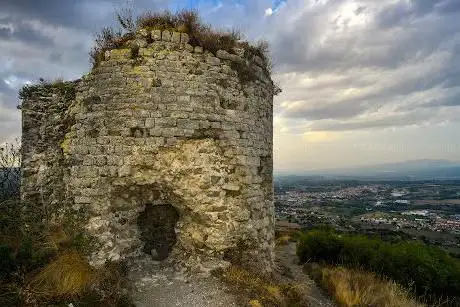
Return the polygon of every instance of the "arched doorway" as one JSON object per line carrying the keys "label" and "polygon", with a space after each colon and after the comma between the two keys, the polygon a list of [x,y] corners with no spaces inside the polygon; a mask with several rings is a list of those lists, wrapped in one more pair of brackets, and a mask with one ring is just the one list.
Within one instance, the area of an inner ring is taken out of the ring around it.
{"label": "arched doorway", "polygon": [[143,251],[148,254],[151,254],[154,260],[165,260],[169,255],[176,242],[175,226],[179,218],[179,213],[177,209],[171,205],[167,204],[154,204],[148,203],[144,211],[140,213],[137,222],[140,232],[141,239],[144,243]]}

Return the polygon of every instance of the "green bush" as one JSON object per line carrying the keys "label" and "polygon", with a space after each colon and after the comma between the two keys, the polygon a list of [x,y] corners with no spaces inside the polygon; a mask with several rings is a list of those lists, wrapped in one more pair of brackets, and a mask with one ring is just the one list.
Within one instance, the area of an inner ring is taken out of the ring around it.
{"label": "green bush", "polygon": [[376,238],[369,238],[365,236],[339,234],[332,231],[322,230],[313,230],[302,235],[298,243],[297,254],[302,262],[312,261],[333,264],[341,264],[355,268],[362,268],[392,279],[401,284],[413,290],[416,294],[433,299],[444,297],[455,297],[460,298],[460,261],[454,258],[439,248],[428,246],[415,242],[408,242],[388,243]]}

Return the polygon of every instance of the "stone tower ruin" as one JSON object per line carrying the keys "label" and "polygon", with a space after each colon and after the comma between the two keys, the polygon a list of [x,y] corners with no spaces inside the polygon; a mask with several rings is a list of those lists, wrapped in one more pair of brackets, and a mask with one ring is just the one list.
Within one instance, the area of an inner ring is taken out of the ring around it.
{"label": "stone tower ruin", "polygon": [[100,64],[79,80],[61,83],[57,86],[41,85],[30,87],[22,102],[22,199],[39,211],[45,208],[48,219],[56,222],[67,210],[76,216],[82,211],[82,225],[99,243],[90,258],[94,265],[100,265],[109,259],[118,260],[148,252],[157,260],[172,259],[196,265],[211,259],[239,261],[246,266],[267,272],[272,269],[274,254],[274,218],[272,172],[272,116],[273,98],[276,89],[267,70],[265,61],[259,57],[245,58],[243,49],[236,48],[231,52],[220,50],[214,54],[198,46],[190,46],[188,34],[155,30],[138,32],[135,40],[136,48],[121,48],[106,51]]}

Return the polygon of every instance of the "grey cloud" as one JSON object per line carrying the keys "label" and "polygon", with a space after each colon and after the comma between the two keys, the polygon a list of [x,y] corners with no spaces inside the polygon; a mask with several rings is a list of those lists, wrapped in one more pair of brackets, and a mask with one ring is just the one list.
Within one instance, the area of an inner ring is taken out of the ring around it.
{"label": "grey cloud", "polygon": [[293,118],[304,118],[310,120],[317,120],[335,118],[337,119],[353,117],[360,114],[367,109],[365,104],[359,103],[341,103],[336,105],[321,106],[321,105],[311,109],[301,110],[294,110],[291,112],[289,111],[282,113],[284,117],[285,116]]}
{"label": "grey cloud", "polygon": [[0,93],[4,93],[12,90],[10,88],[3,79],[0,79]]}
{"label": "grey cloud", "polygon": [[49,56],[49,60],[52,62],[58,63],[62,62],[63,55],[61,54],[63,53],[57,52],[52,52]]}
{"label": "grey cloud", "polygon": [[454,13],[458,13],[460,10],[460,2],[457,0],[446,0],[439,4],[436,9],[440,12],[446,14]]}
{"label": "grey cloud", "polygon": [[[361,15],[377,12],[365,26],[353,28],[337,34],[331,30],[341,14],[337,13],[342,4],[350,1],[334,1],[315,9],[289,13],[298,16],[297,20],[274,32],[272,37],[273,51],[281,81],[284,74],[295,72],[302,76],[321,80],[307,85],[299,84],[287,85],[287,90],[278,99],[286,102],[274,108],[280,116],[294,119],[303,118],[309,120],[311,126],[330,118],[335,123],[321,128],[334,130],[365,129],[375,126],[399,126],[436,116],[433,110],[445,107],[456,107],[459,100],[457,96],[446,92],[455,90],[460,84],[460,12],[446,14],[440,9],[454,3],[450,0],[434,0],[413,1],[408,4],[403,0],[394,4],[365,0],[357,1],[359,6],[354,12]],[[381,119],[367,123],[355,119],[374,112],[380,112]],[[331,94],[334,90],[338,93],[344,92],[348,89],[356,89],[360,94],[353,98]],[[391,116],[384,113],[390,110],[406,111],[405,115]],[[427,107],[431,109],[423,117],[412,115]],[[336,76],[331,83],[322,82],[330,75]],[[459,112],[458,108],[452,108],[452,112]],[[350,26],[349,19],[345,24]],[[291,106],[290,101],[295,103]]]}
{"label": "grey cloud", "polygon": [[80,12],[78,7],[81,1],[75,0],[65,0],[67,1],[55,0],[38,1],[34,0],[16,0],[14,1],[3,1],[0,6],[2,12],[4,12],[10,15],[17,16],[21,18],[36,18],[41,20],[45,20],[52,24],[69,25],[82,24]]}
{"label": "grey cloud", "polygon": [[[23,21],[16,19],[10,18],[8,23],[13,25],[14,28],[4,27],[2,29],[2,22],[0,19],[0,40],[16,41],[20,41],[29,43],[40,46],[48,45],[53,44],[53,40],[50,38],[45,36],[37,30],[32,28],[30,24],[28,24]],[[6,23],[3,24],[6,25]]]}
{"label": "grey cloud", "polygon": [[[460,107],[460,93],[459,93],[444,99],[434,99],[422,105],[421,107],[426,108],[430,108],[451,107]],[[460,113],[460,109],[458,109],[457,112]]]}
{"label": "grey cloud", "polygon": [[[0,11],[5,13],[11,16],[12,15],[22,19],[27,19],[34,18],[48,23],[53,25],[68,26],[82,29],[93,30],[103,25],[113,22],[113,12],[107,12],[108,9],[113,10],[126,6],[128,2],[125,0],[50,0],[43,1],[29,0],[16,0],[14,1],[3,1],[0,5]],[[153,8],[164,7],[170,1],[166,0],[138,0],[133,2],[134,8]],[[98,17],[102,11],[107,17],[102,19]],[[86,7],[91,5],[91,10]]]}
{"label": "grey cloud", "polygon": [[[276,78],[282,80],[285,73],[298,73],[293,83],[280,84],[285,89],[277,101],[300,101],[297,107],[289,108],[289,103],[279,104],[275,107],[277,114],[295,121],[305,119],[313,128],[321,123],[323,129],[367,129],[373,125],[356,119],[377,111],[381,115],[374,125],[381,127],[421,121],[435,115],[437,110],[446,106],[456,112],[456,101],[452,95],[439,95],[430,89],[442,88],[455,90],[460,84],[460,49],[459,45],[460,13],[455,13],[459,0],[414,0],[407,6],[403,0],[392,4],[388,1],[362,0],[331,0],[324,4],[318,4],[308,9],[305,0],[290,0],[287,6],[269,18],[263,18],[263,11],[273,3],[268,0],[245,1],[245,7],[237,7],[233,0],[223,0],[223,9],[211,11],[211,6],[202,5],[205,20],[221,27],[235,27],[244,31],[250,39],[264,37],[271,43]],[[13,63],[7,72],[0,71],[0,78],[12,75],[30,79],[62,77],[66,78],[77,77],[88,67],[88,52],[94,30],[113,22],[112,10],[124,4],[125,0],[40,1],[20,0],[0,5],[0,11],[9,15],[0,20],[0,24],[14,24],[17,30],[13,33],[0,25],[0,57],[13,59]],[[35,32],[24,22],[32,18],[38,19],[45,24],[62,27],[70,34],[55,39],[54,34]],[[347,17],[349,13],[338,14],[344,3],[358,3],[353,12],[363,18],[372,13],[376,14],[365,26],[353,28],[352,20]],[[144,9],[167,6],[167,0],[134,0],[134,7]],[[422,102],[405,98],[422,91],[433,93],[434,97],[426,97]],[[340,94],[348,89],[356,89],[360,94],[352,98]],[[320,81],[303,84],[299,80],[304,76]],[[395,110],[406,115],[384,115],[389,110]],[[15,96],[8,92],[8,105],[13,105]],[[338,34],[339,22],[343,22],[344,30]],[[26,48],[20,48],[12,43],[23,42]],[[431,111],[417,116],[420,108]],[[428,65],[434,65],[432,70],[423,69]],[[4,90],[0,81],[0,93]],[[330,81],[330,74],[336,77]],[[333,120],[326,125],[328,119]]]}
{"label": "grey cloud", "polygon": [[7,38],[11,37],[13,32],[10,28],[4,27],[5,28],[0,27],[0,39],[3,38]]}
{"label": "grey cloud", "polygon": [[419,18],[424,16],[433,12],[438,8],[453,6],[450,2],[452,0],[411,0],[410,2],[406,2],[402,1],[395,3],[387,7],[380,12],[377,17],[376,20],[379,25],[383,27],[390,27],[399,26],[403,24],[406,24],[411,21],[415,18]]}
{"label": "grey cloud", "polygon": [[367,129],[371,129],[393,127],[413,125],[419,125],[430,120],[436,114],[428,110],[423,111],[411,112],[392,114],[391,116],[380,118],[372,118],[360,119],[345,121],[330,120],[324,121],[319,121],[310,126],[312,131],[347,131]]}

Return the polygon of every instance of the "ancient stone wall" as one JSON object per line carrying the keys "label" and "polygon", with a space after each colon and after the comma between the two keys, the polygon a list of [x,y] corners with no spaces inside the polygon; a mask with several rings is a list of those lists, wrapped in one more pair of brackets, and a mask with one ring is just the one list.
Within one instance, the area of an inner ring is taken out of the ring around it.
{"label": "ancient stone wall", "polygon": [[75,98],[75,89],[77,82],[63,82],[56,86],[51,86],[43,84],[32,87],[25,93],[20,107],[22,111],[22,141],[21,152],[22,156],[21,175],[21,197],[31,213],[35,215],[36,220],[56,220],[69,200],[66,194],[66,189],[63,179],[66,170],[63,153],[60,146],[65,135],[70,129],[73,123],[66,115],[68,108]]}
{"label": "ancient stone wall", "polygon": [[[108,259],[117,260],[147,252],[159,260],[169,257],[194,266],[203,266],[216,260],[238,261],[249,267],[267,272],[273,266],[274,220],[272,176],[272,107],[275,88],[262,60],[256,57],[249,61],[243,58],[240,49],[233,52],[219,51],[214,55],[199,47],[189,46],[187,34],[155,31],[136,38],[134,48],[107,50],[104,60],[78,83],[75,98],[71,105],[42,110],[46,115],[32,125],[31,117],[24,115],[24,196],[40,186],[38,178],[42,165],[58,161],[66,171],[55,179],[65,185],[66,200],[72,202],[74,210],[84,208],[90,215],[86,228],[101,244],[91,257],[93,264],[100,265]],[[33,136],[42,127],[60,127],[57,118],[70,118],[71,129],[56,129],[63,132],[53,136],[36,134],[44,137],[43,146],[49,148],[41,150],[41,141]],[[39,104],[25,101],[23,105],[24,111]],[[58,155],[62,160],[51,158]]]}

